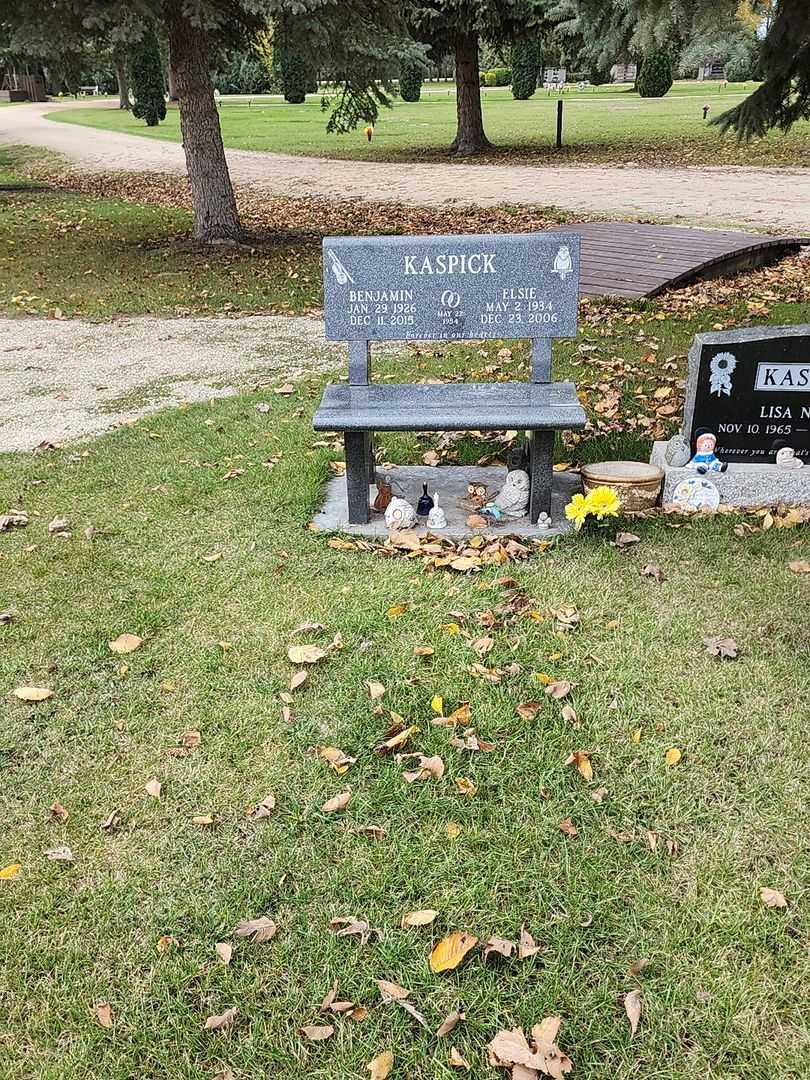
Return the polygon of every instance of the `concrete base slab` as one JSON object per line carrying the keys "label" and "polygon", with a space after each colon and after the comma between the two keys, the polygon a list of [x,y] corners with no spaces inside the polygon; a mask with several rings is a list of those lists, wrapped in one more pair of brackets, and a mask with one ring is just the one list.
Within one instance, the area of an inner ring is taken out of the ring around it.
{"label": "concrete base slab", "polygon": [[[466,498],[469,483],[486,484],[490,495],[494,496],[503,485],[507,471],[505,467],[459,466],[396,466],[385,469],[385,474],[391,477],[394,494],[405,498],[416,507],[423,483],[427,483],[430,494],[438,491],[440,504],[445,512],[448,524],[445,530],[430,530],[438,535],[460,540],[483,532],[489,535],[513,535],[531,537],[547,537],[570,531],[571,525],[564,516],[564,508],[573,494],[582,490],[580,476],[571,472],[554,473],[552,500],[552,528],[543,530],[530,523],[528,517],[495,524],[484,529],[467,526],[466,519],[474,511],[462,503]],[[383,514],[373,513],[369,524],[349,524],[348,517],[345,477],[336,477],[329,482],[324,503],[312,521],[315,526],[326,531],[339,531],[354,534],[382,537],[389,535]],[[424,519],[419,519],[417,526],[419,532],[427,531]],[[374,501],[377,490],[372,485],[369,500]]]}
{"label": "concrete base slab", "polygon": [[[783,503],[790,505],[810,505],[810,464],[805,464],[800,469],[787,470],[771,464],[730,463],[726,472],[721,474],[711,474],[706,477],[717,487],[723,504],[743,508],[752,508]],[[674,489],[684,479],[698,475],[695,470],[683,467],[673,467],[667,464],[664,456],[666,443],[662,441],[654,444],[650,460],[652,464],[660,466],[665,472],[662,500],[665,505],[672,502]]]}

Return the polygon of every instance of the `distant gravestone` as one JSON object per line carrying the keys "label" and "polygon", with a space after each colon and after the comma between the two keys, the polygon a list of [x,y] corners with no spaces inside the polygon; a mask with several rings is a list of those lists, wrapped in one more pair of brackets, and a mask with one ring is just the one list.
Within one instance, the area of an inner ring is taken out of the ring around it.
{"label": "distant gravestone", "polygon": [[705,427],[717,436],[716,454],[722,461],[754,464],[773,463],[780,445],[786,444],[793,448],[795,456],[810,464],[810,324],[785,327],[759,328],[698,335],[690,352],[684,418],[684,435],[691,440],[695,431]]}
{"label": "distant gravestone", "polygon": [[336,340],[426,340],[575,337],[581,245],[577,234],[550,233],[546,234],[419,237],[329,238],[324,241],[324,297],[326,338]]}

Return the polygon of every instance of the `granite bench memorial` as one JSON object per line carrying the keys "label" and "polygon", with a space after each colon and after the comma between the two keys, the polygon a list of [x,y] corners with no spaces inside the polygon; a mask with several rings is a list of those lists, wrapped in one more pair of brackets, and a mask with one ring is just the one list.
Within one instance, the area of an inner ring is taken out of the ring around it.
{"label": "granite bench memorial", "polygon": [[[323,240],[325,325],[327,339],[349,342],[349,384],[328,384],[314,419],[314,430],[344,433],[349,523],[360,524],[370,521],[369,490],[374,480],[373,441],[374,431],[447,431],[516,429],[528,431],[530,485],[529,516],[532,523],[551,510],[553,448],[556,430],[582,429],[587,421],[572,382],[551,382],[552,339],[576,336],[580,243],[576,234],[546,232],[539,234],[405,237],[327,238]],[[370,345],[376,341],[472,340],[531,338],[531,382],[372,385]]]}
{"label": "granite bench memorial", "polygon": [[[743,508],[778,503],[810,505],[810,324],[768,327],[707,333],[696,336],[689,357],[680,458],[673,444],[656,443],[650,461],[665,468],[664,503],[676,501],[677,488],[699,472],[716,488],[723,503]],[[708,467],[694,454],[708,445],[712,460]]]}

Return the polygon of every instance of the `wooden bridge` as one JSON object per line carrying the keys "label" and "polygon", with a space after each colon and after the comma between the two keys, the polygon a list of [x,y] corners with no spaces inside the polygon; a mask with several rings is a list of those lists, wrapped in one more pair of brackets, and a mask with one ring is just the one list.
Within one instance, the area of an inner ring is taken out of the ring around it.
{"label": "wooden bridge", "polygon": [[576,232],[582,237],[582,250],[580,292],[584,295],[600,296],[609,295],[637,298],[654,296],[668,288],[712,277],[728,276],[742,270],[770,264],[810,243],[810,238],[644,224],[606,222],[566,226],[566,231]]}

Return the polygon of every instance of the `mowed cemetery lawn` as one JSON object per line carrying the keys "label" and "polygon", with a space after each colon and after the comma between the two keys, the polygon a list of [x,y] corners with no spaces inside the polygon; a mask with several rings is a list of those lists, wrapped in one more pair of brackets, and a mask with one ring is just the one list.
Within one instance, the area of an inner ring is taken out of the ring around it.
{"label": "mowed cemetery lawn", "polygon": [[[738,144],[734,136],[725,137],[702,119],[704,103],[710,106],[709,120],[742,100],[757,84],[678,83],[663,99],[643,99],[624,86],[572,90],[564,93],[564,149],[554,149],[558,95],[540,90],[528,101],[514,101],[509,88],[482,89],[485,128],[496,149],[475,161],[542,163],[576,162],[693,165],[810,165],[810,122],[800,122],[786,135],[775,131],[748,144]],[[380,161],[448,160],[447,149],[455,134],[456,96],[450,84],[436,84],[415,104],[396,99],[392,110],[381,108],[371,144],[360,129],[345,135],[327,134],[321,95],[310,95],[303,105],[287,105],[280,97],[221,98],[220,116],[225,145],[233,148]],[[150,128],[111,101],[107,107],[61,108],[50,115],[57,120],[176,141],[180,141],[179,114],[173,107],[159,127]]]}
{"label": "mowed cemetery lawn", "polygon": [[[0,457],[0,514],[18,507],[29,522],[0,532],[0,792],[0,922],[4,1080],[150,1077],[339,1080],[368,1077],[367,1062],[390,1050],[396,1077],[420,1080],[466,1075],[448,1063],[453,1046],[476,1078],[508,1077],[486,1065],[486,1045],[499,1031],[560,1016],[559,1046],[574,1061],[573,1077],[674,1080],[798,1078],[807,1075],[808,890],[805,728],[810,702],[807,537],[782,514],[634,520],[518,553],[512,561],[473,545],[465,573],[430,553],[361,548],[306,527],[342,451],[310,430],[324,376],[312,375],[280,394],[278,380],[239,397],[163,412],[87,444]],[[564,461],[646,451],[651,429],[671,429],[690,335],[714,324],[808,321],[806,278],[799,263],[643,304],[584,304],[580,338],[555,351],[558,376],[575,376],[584,393],[595,437],[557,450]],[[62,193],[0,195],[17,217],[87,270],[103,237],[97,280],[127,273],[144,312],[159,295],[143,268],[189,223],[182,215]],[[497,341],[480,346],[415,348],[374,361],[383,380],[525,377],[526,348]],[[186,300],[192,310],[212,311],[240,257],[242,275],[267,255],[208,256],[208,297]],[[409,782],[402,776],[416,761],[374,751],[400,722],[413,729],[399,751],[441,758],[444,775]],[[456,969],[436,974],[428,964],[433,945],[458,930],[480,942]],[[398,434],[381,439],[384,460],[415,461],[439,441]],[[524,926],[538,948],[530,957],[483,955],[491,936],[516,941]],[[443,451],[443,459],[473,462],[502,448],[470,435]],[[62,262],[39,266],[40,294],[61,305],[79,286],[59,287]],[[277,929],[265,943],[234,935],[239,922],[267,916]],[[380,993],[379,979],[398,984],[426,1024]],[[703,643],[706,637],[732,637],[737,658],[712,656]],[[119,313],[117,292],[97,293],[96,317]],[[355,1003],[351,1012],[318,1011],[337,981],[336,1001]],[[421,927],[402,927],[403,915],[431,909],[436,917]],[[444,1038],[434,1033],[452,1010],[466,1017]],[[349,767],[339,774],[319,747],[341,750]],[[37,704],[13,694],[26,686],[53,692]],[[326,1041],[311,1041],[299,1028],[334,1027]],[[110,649],[121,634],[137,635],[134,652]],[[293,301],[268,283],[261,302]],[[640,537],[627,547],[610,544],[620,529]],[[641,1018],[633,1036],[626,1009],[638,1000]],[[201,255],[173,253],[183,274]],[[342,792],[351,794],[343,810],[323,809]],[[70,228],[72,206],[81,206],[82,228]],[[3,282],[2,309],[19,312]],[[223,1030],[205,1030],[208,1017],[225,1017]]]}

